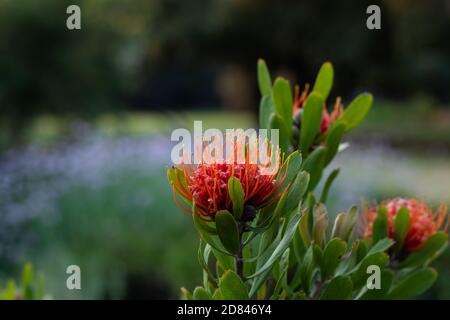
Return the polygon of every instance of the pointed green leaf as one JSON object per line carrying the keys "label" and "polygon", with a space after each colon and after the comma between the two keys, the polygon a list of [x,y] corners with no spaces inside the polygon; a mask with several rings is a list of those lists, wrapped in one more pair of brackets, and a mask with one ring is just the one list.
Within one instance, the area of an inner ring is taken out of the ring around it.
{"label": "pointed green leaf", "polygon": [[339,173],[340,170],[338,169],[334,169],[329,175],[324,185],[321,196],[320,201],[320,202],[325,203],[326,203],[328,196],[329,190],[333,182]]}
{"label": "pointed green leaf", "polygon": [[332,88],[334,75],[333,65],[329,62],[325,62],[321,67],[317,76],[313,89],[313,91],[319,92],[322,96],[324,100],[325,101],[326,101],[330,92]]}
{"label": "pointed green leaf", "polygon": [[241,217],[243,213],[244,207],[244,199],[245,197],[243,188],[241,183],[238,178],[237,178],[233,176],[229,178],[228,183],[228,191],[230,198],[232,202],[233,214],[236,219],[236,220],[240,220]]}
{"label": "pointed green leaf", "polygon": [[261,129],[270,129],[270,120],[271,114],[275,112],[271,96],[263,96],[261,99],[260,103],[259,112],[259,124]]}
{"label": "pointed green leaf", "polygon": [[272,87],[271,78],[269,71],[265,62],[263,59],[258,59],[257,71],[258,83],[259,89],[262,96],[270,96],[272,91]]}
{"label": "pointed green leaf", "polygon": [[325,240],[326,235],[328,226],[328,215],[326,207],[321,203],[318,203],[314,206],[313,211],[314,223],[313,228],[313,233],[312,231],[314,243],[315,242],[320,247],[322,247]]}
{"label": "pointed green leaf", "polygon": [[22,274],[23,298],[25,300],[32,300],[33,298],[32,282],[33,280],[33,269],[31,263],[26,263],[23,270]]}
{"label": "pointed green leaf", "polygon": [[384,238],[384,239],[379,240],[376,244],[371,247],[368,253],[369,254],[371,254],[381,252],[386,252],[394,243],[394,241],[388,238]]}
{"label": "pointed green leaf", "polygon": [[289,212],[296,208],[301,200],[304,196],[307,190],[309,183],[309,173],[303,171],[298,173],[294,181],[288,190],[287,196],[287,200],[285,206],[285,211]]}
{"label": "pointed green leaf", "polygon": [[380,240],[388,237],[387,215],[387,212],[385,208],[381,206],[379,206],[377,214],[377,216],[374,221],[373,224],[372,232],[373,244],[377,243]]}
{"label": "pointed green leaf", "polygon": [[395,252],[400,252],[400,251],[403,247],[404,241],[409,228],[410,218],[410,214],[408,209],[404,207],[402,207],[397,213],[394,223],[394,234],[396,242],[395,247]]}
{"label": "pointed green leaf", "polygon": [[300,214],[295,214],[290,220],[286,228],[285,232],[283,236],[270,256],[270,258],[265,262],[263,266],[256,271],[256,273],[246,278],[253,278],[264,272],[269,269],[284,252],[289,246],[294,234],[300,219]]}
{"label": "pointed green leaf", "polygon": [[344,134],[345,127],[342,123],[341,125],[338,125],[334,126],[327,131],[326,138],[327,152],[325,156],[325,166],[327,166],[333,159],[337,153],[339,148],[340,142]]}
{"label": "pointed green leaf", "polygon": [[432,286],[435,281],[437,277],[437,273],[434,269],[430,268],[421,269],[414,272],[403,279],[393,287],[386,297],[386,299],[394,300],[403,299],[409,299],[417,296],[421,294],[427,290]]}
{"label": "pointed green leaf", "polygon": [[309,293],[310,291],[312,279],[314,274],[315,264],[313,248],[312,244],[306,252],[302,262],[300,266],[300,270],[302,289],[306,292],[304,293]]}
{"label": "pointed green leaf", "polygon": [[430,237],[427,241],[419,250],[412,253],[399,265],[400,268],[411,267],[423,265],[429,263],[439,255],[447,245],[448,237],[447,233],[441,232],[437,232]]}

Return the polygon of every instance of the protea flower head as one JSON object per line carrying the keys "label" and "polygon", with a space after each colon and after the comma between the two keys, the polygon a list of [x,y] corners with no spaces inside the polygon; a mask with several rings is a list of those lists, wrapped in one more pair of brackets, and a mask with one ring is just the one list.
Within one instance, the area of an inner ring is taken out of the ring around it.
{"label": "protea flower head", "polygon": [[[410,218],[409,226],[405,238],[403,246],[403,250],[409,252],[418,250],[428,239],[431,236],[441,229],[447,232],[450,221],[447,215],[447,209],[445,205],[441,205],[434,213],[428,205],[415,199],[408,199],[396,198],[382,202],[387,212],[388,237],[394,240],[394,222],[398,212],[403,207],[409,210]],[[365,237],[367,238],[372,236],[373,223],[377,215],[377,209],[373,207],[365,210],[365,215],[367,223],[365,233]],[[444,226],[443,226],[446,219],[447,221]]]}
{"label": "protea flower head", "polygon": [[[242,143],[242,139],[238,139],[235,149],[245,150],[245,156],[243,161],[238,161],[238,156],[231,160],[210,160],[196,165],[185,163],[168,170],[168,178],[171,183],[175,202],[185,212],[192,213],[191,204],[195,203],[196,211],[207,220],[214,220],[216,213],[221,210],[232,211],[232,204],[228,190],[228,182],[231,177],[236,177],[240,182],[244,192],[244,205],[245,209],[243,219],[252,220],[256,214],[256,210],[270,204],[281,196],[283,192],[280,187],[284,181],[285,175],[277,173],[281,159],[279,148],[268,148],[268,157],[276,163],[270,163],[271,170],[266,170],[268,165],[253,162],[249,150],[254,149],[250,147],[249,142]],[[179,202],[177,195],[183,199],[186,205]],[[175,174],[171,175],[172,170],[176,170]]]}
{"label": "protea flower head", "polygon": [[[297,85],[295,88],[295,92],[293,108],[294,123],[298,128],[301,124],[301,118],[302,110],[304,106],[306,100],[309,94],[309,86],[307,83],[300,94],[300,87]],[[337,97],[335,105],[331,112],[329,112],[326,105],[324,105],[323,110],[320,131],[321,134],[325,132],[336,119],[338,119],[343,112],[343,106],[341,103],[341,97]]]}

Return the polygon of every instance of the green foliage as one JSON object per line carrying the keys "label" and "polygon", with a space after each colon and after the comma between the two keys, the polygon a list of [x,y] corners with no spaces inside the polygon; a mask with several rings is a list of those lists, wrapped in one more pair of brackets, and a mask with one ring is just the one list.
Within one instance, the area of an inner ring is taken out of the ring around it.
{"label": "green foliage", "polygon": [[40,272],[36,275],[33,274],[33,267],[30,263],[26,263],[23,268],[22,275],[22,279],[19,287],[13,279],[9,279],[7,282],[6,288],[0,288],[0,300],[41,300],[49,297],[44,294],[44,283],[43,276]]}
{"label": "green foliage", "polygon": [[330,282],[326,287],[320,297],[321,300],[346,300],[352,298],[353,284],[350,278],[345,276],[338,276],[333,278]]}
{"label": "green foliage", "polygon": [[216,290],[220,290],[220,295],[223,299],[232,300],[248,300],[248,292],[247,287],[241,279],[234,271],[228,270],[220,279],[219,286]]}
{"label": "green foliage", "polygon": [[332,88],[334,75],[333,65],[329,62],[325,62],[320,69],[313,87],[313,91],[320,93],[324,100],[327,100],[329,94]]}
{"label": "green foliage", "polygon": [[240,246],[239,232],[237,224],[231,213],[225,210],[217,212],[215,219],[216,219],[216,226],[218,235],[222,243],[227,250],[232,253],[236,254],[239,252]]}
{"label": "green foliage", "polygon": [[412,298],[421,294],[427,290],[435,281],[437,277],[437,274],[435,270],[431,268],[426,268],[415,271],[401,279],[398,283],[394,285],[391,291],[386,295],[386,299],[407,299]]}
{"label": "green foliage", "polygon": [[303,110],[302,119],[302,123],[300,137],[300,147],[303,155],[307,155],[312,144],[313,144],[316,137],[319,132],[323,110],[324,100],[321,94],[313,91],[308,97],[305,103]]}
{"label": "green foliage", "polygon": [[[321,67],[313,88],[302,107],[300,124],[293,121],[293,104],[291,87],[287,80],[277,77],[273,85],[267,66],[263,60],[258,60],[258,83],[262,98],[260,106],[260,127],[280,130],[280,147],[287,156],[275,179],[283,179],[279,190],[264,205],[257,209],[256,218],[251,221],[242,221],[242,212],[245,205],[245,191],[239,180],[233,177],[228,180],[228,191],[232,202],[233,214],[225,210],[216,212],[214,221],[205,221],[199,217],[193,204],[194,220],[196,228],[207,245],[199,250],[200,262],[204,270],[203,287],[197,287],[192,295],[183,292],[184,298],[203,299],[377,299],[398,299],[412,297],[422,293],[432,285],[436,278],[436,272],[427,266],[445,249],[447,242],[447,233],[437,232],[416,252],[406,252],[403,246],[409,227],[410,218],[408,210],[402,208],[393,222],[394,239],[389,238],[391,225],[386,208],[378,206],[372,229],[372,235],[362,238],[362,215],[356,205],[330,219],[326,204],[330,188],[340,169],[332,170],[324,184],[319,201],[313,191],[319,183],[325,168],[339,152],[347,147],[342,141],[346,133],[360,124],[371,108],[373,97],[369,94],[360,94],[329,126],[322,127],[324,106],[332,88],[334,73],[332,65],[327,62]],[[176,178],[177,171],[169,173],[169,180]],[[211,259],[216,261],[214,270],[210,269]]]}
{"label": "green foliage", "polygon": [[405,268],[408,267],[414,267],[423,265],[427,265],[439,255],[448,244],[448,235],[443,232],[437,232],[430,237],[427,241],[418,251],[414,252],[407,257],[399,266]]}
{"label": "green foliage", "polygon": [[228,182],[228,191],[230,198],[232,202],[233,213],[234,217],[238,220],[240,220],[244,210],[244,191],[240,181],[235,177],[231,177]]}
{"label": "green foliage", "polygon": [[398,211],[394,224],[394,233],[396,242],[395,246],[397,247],[395,248],[397,253],[402,249],[405,238],[408,231],[409,226],[410,222],[410,217],[409,210],[403,207]]}

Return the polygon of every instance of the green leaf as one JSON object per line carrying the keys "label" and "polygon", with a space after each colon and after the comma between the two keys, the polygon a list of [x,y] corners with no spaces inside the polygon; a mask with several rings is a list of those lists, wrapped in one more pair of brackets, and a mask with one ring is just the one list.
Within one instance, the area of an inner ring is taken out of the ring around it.
{"label": "green leaf", "polygon": [[262,96],[270,96],[272,92],[272,88],[271,77],[269,71],[265,62],[263,59],[258,59],[257,67],[257,71],[258,83],[259,89]]}
{"label": "green leaf", "polygon": [[193,293],[193,300],[211,300],[212,297],[211,296],[203,287],[196,287]]}
{"label": "green leaf", "polygon": [[200,241],[199,248],[197,254],[199,262],[203,269],[203,284],[205,288],[209,288],[208,287],[209,278],[210,279],[217,283],[217,280],[209,268],[208,264],[209,258],[212,248],[208,243],[204,247],[203,245],[203,241],[201,238]]}
{"label": "green leaf", "polygon": [[424,268],[416,271],[407,276],[396,284],[389,293],[386,297],[386,299],[396,300],[401,299],[409,299],[417,296],[421,294],[431,287],[435,281],[437,277],[437,273],[434,269],[430,268]]}
{"label": "green leaf", "polygon": [[324,100],[325,101],[326,101],[331,90],[333,84],[334,72],[332,64],[329,62],[325,62],[321,67],[317,76],[313,89],[313,91],[319,92],[322,96]]}
{"label": "green leaf", "polygon": [[268,260],[252,275],[246,278],[253,278],[264,272],[272,267],[275,262],[284,252],[289,246],[298,224],[300,219],[300,214],[295,214],[290,220],[287,226],[284,234],[277,246],[273,251]]}
{"label": "green leaf", "polygon": [[273,86],[273,99],[275,107],[276,112],[281,116],[284,122],[288,129],[291,129],[293,120],[293,100],[291,88],[289,82],[285,79],[281,78],[277,78]]}
{"label": "green leaf", "polygon": [[372,238],[374,244],[380,240],[388,237],[387,215],[387,212],[385,208],[381,206],[380,205],[378,209],[377,216],[373,223],[373,230],[372,228],[373,234]]}
{"label": "green leaf", "polygon": [[195,204],[194,202],[192,207],[194,224],[196,228],[201,235],[217,235],[217,231],[214,227],[214,223],[203,220],[196,208]]}
{"label": "green leaf", "polygon": [[320,297],[321,300],[346,300],[351,298],[353,289],[353,284],[349,276],[338,276],[333,278],[325,289]]}
{"label": "green leaf", "polygon": [[368,245],[366,241],[361,239],[360,241],[359,239],[359,244],[356,253],[356,262],[358,263],[367,255],[368,251]]}
{"label": "green leaf", "polygon": [[271,114],[275,112],[271,96],[263,96],[261,99],[260,103],[259,112],[259,124],[261,129],[270,129],[270,120]]}
{"label": "green leaf", "polygon": [[322,249],[318,245],[314,243],[313,245],[312,243],[313,251],[313,257],[315,265],[320,267],[322,265],[323,257],[323,253]]}
{"label": "green leaf", "polygon": [[217,288],[214,292],[212,298],[214,300],[223,300],[225,299],[220,288]]}
{"label": "green leaf", "polygon": [[[284,228],[284,223],[285,219],[284,218],[279,220],[281,222],[276,221],[268,230],[261,235],[261,239],[259,245],[258,255],[259,257],[256,264],[255,272],[261,269],[261,268],[268,260],[277,246],[280,242],[283,235],[282,232]],[[263,283],[270,273],[270,268],[268,268],[255,277],[252,283],[249,296],[252,297],[259,289]]]}
{"label": "green leaf", "polygon": [[376,244],[371,247],[368,253],[369,254],[377,253],[380,252],[384,252],[388,250],[394,243],[394,241],[388,238],[384,238],[384,239],[379,240]]}
{"label": "green leaf", "polygon": [[283,118],[277,113],[272,113],[269,120],[269,125],[270,129],[277,129],[279,133],[279,146],[280,150],[286,154],[288,154],[288,149],[290,142],[290,129],[283,120]]}
{"label": "green leaf", "polygon": [[343,124],[334,126],[328,130],[326,137],[327,152],[325,156],[325,166],[327,166],[333,159],[337,153],[339,148],[340,142],[343,136],[345,130],[345,126]]}
{"label": "green leaf", "polygon": [[305,293],[309,293],[311,285],[312,278],[314,273],[315,263],[314,256],[313,247],[311,244],[305,254],[302,262],[300,266],[300,274],[302,287],[305,292]]}
{"label": "green leaf", "polygon": [[304,243],[305,247],[309,247],[309,246],[311,242],[311,233],[309,229],[309,220],[312,219],[312,215],[308,215],[308,208],[306,208],[301,214],[301,216],[299,224],[299,234],[303,243]]}
{"label": "green leaf", "polygon": [[183,287],[179,290],[181,290],[181,300],[192,300],[193,298],[192,293],[188,290],[186,288]]}
{"label": "green leaf", "polygon": [[247,286],[243,283],[241,279],[234,271],[228,270],[224,274],[219,281],[219,287],[224,300],[248,300],[248,291]]}
{"label": "green leaf", "polygon": [[309,190],[313,190],[317,184],[320,180],[324,166],[324,157],[326,153],[326,147],[320,146],[313,151],[306,159],[303,163],[302,170],[307,171],[310,175]]}
{"label": "green leaf", "polygon": [[[182,186],[186,188],[186,180],[183,172],[180,168],[176,167],[173,167],[167,170],[167,177],[169,181],[169,183],[173,186],[177,186],[179,182]],[[178,196],[186,203],[190,206],[192,206],[192,202],[191,200],[187,198],[182,196],[181,194],[177,193],[177,197]]]}
{"label": "green leaf", "polygon": [[437,257],[443,250],[447,246],[448,236],[445,232],[437,232],[430,237],[427,241],[419,250],[412,253],[401,263],[400,262],[399,268],[411,267],[423,265],[427,264]]}
{"label": "green leaf", "polygon": [[313,231],[312,233],[314,242],[321,247],[322,247],[325,240],[327,230],[328,226],[328,215],[326,207],[321,203],[318,203],[314,206],[313,211],[314,223],[313,227]]}
{"label": "green leaf", "polygon": [[336,126],[341,124],[345,124],[345,132],[348,132],[359,125],[365,117],[369,111],[371,107],[373,100],[372,94],[364,93],[357,96],[350,104],[345,110],[341,117],[336,121],[334,125]]}
{"label": "green leaf", "polygon": [[295,151],[289,155],[282,165],[277,176],[277,180],[282,178],[282,184],[281,182],[279,189],[278,187],[279,192],[272,196],[274,197],[278,196],[280,191],[283,192],[290,183],[295,179],[299,172],[301,167],[302,162],[302,158],[299,152]]}
{"label": "green leaf", "polygon": [[228,191],[232,204],[233,214],[236,219],[236,220],[240,220],[244,210],[244,199],[245,197],[243,188],[241,183],[238,178],[237,178],[233,176],[229,178],[228,183]]}
{"label": "green leaf", "polygon": [[332,233],[332,237],[337,237],[346,241],[348,240],[353,230],[358,212],[358,207],[354,206],[349,209],[347,213],[342,213],[338,214],[335,220]]}
{"label": "green leaf", "polygon": [[322,193],[320,198],[320,202],[322,203],[326,203],[329,191],[330,188],[333,182],[339,173],[340,170],[338,169],[334,169],[329,175],[327,179],[323,188]]}
{"label": "green leaf", "polygon": [[6,286],[7,287],[2,290],[0,290],[0,300],[16,300],[17,298],[16,294],[17,292],[16,284],[14,280],[13,279],[9,279],[7,282]]}
{"label": "green leaf", "polygon": [[388,255],[382,252],[372,254],[368,255],[352,270],[350,275],[355,289],[361,287],[366,284],[368,277],[367,272],[367,268],[372,265],[376,265],[382,269],[387,264],[389,260]]}
{"label": "green leaf", "polygon": [[308,97],[305,102],[303,109],[301,130],[300,141],[300,148],[303,156],[305,157],[309,152],[309,150],[319,132],[320,128],[324,102],[323,98],[320,94],[316,92],[312,92]]}
{"label": "green leaf", "polygon": [[341,260],[342,255],[346,252],[346,243],[342,239],[334,238],[327,244],[324,251],[322,269],[321,267],[322,275],[322,280],[332,276],[338,265]]}
{"label": "green leaf", "polygon": [[375,300],[384,299],[386,295],[389,291],[390,290],[393,278],[393,272],[389,270],[381,270],[380,277],[380,287],[379,289],[373,288],[375,289],[369,289],[366,287],[364,288],[364,292],[359,298],[359,300]]}
{"label": "green leaf", "polygon": [[294,181],[288,190],[287,195],[287,200],[285,206],[285,211],[289,212],[296,208],[301,200],[304,196],[307,190],[309,183],[309,174],[303,171],[298,173]]}
{"label": "green leaf", "polygon": [[288,291],[292,294],[293,294],[292,290],[289,287],[287,283],[287,275],[289,264],[289,257],[290,249],[288,248],[283,254],[280,259],[279,264],[279,274],[275,277],[274,275],[274,279],[276,282],[275,289],[273,290],[274,294],[272,295],[271,299],[278,299],[279,297],[279,292],[281,288],[286,289],[284,290]]}
{"label": "green leaf", "polygon": [[408,209],[404,207],[402,207],[397,213],[394,223],[394,234],[396,242],[395,247],[395,251],[396,253],[400,252],[403,247],[404,241],[409,228],[410,220],[410,214]]}
{"label": "green leaf", "polygon": [[240,248],[239,233],[237,224],[231,213],[226,210],[223,210],[216,213],[216,227],[218,235],[223,245],[229,252],[237,254]]}
{"label": "green leaf", "polygon": [[32,282],[33,280],[33,269],[31,263],[26,263],[23,270],[22,274],[23,298],[25,300],[32,300],[33,298]]}

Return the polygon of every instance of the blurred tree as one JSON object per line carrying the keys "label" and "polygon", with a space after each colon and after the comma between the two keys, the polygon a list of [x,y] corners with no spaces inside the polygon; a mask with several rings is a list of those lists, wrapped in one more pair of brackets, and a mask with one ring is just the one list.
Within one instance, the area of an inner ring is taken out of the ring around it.
{"label": "blurred tree", "polygon": [[[11,131],[13,137],[25,126],[30,118],[39,113],[45,113],[88,116],[123,107],[125,94],[131,89],[133,84],[130,79],[134,71],[133,64],[140,52],[138,47],[132,43],[139,40],[133,35],[140,31],[139,22],[126,11],[119,1],[78,1],[82,11],[82,30],[70,30],[66,29],[66,8],[74,1],[62,0],[49,0],[45,1],[31,0],[23,1],[1,0],[0,8],[0,115]],[[128,6],[131,10],[137,8]]]}
{"label": "blurred tree", "polygon": [[[283,0],[202,0],[190,1],[168,0],[146,0],[124,1],[117,0],[77,1],[82,11],[82,30],[70,31],[65,27],[66,7],[73,2],[67,0],[27,1],[0,0],[0,117],[18,132],[32,115],[45,112],[74,115],[93,115],[106,111],[124,108],[161,110],[171,108],[223,106],[237,99],[226,95],[240,95],[244,92],[249,92],[240,105],[249,107],[255,105],[257,93],[254,76],[255,62],[258,57],[265,57],[273,69],[283,70],[294,80],[301,82],[311,81],[319,65],[325,60],[332,60],[339,78],[334,94],[338,93],[348,97],[354,95],[353,89],[360,90],[369,88],[378,96],[392,98],[408,98],[417,94],[429,96],[441,103],[450,102],[450,43],[447,38],[450,33],[450,6],[447,0],[392,0],[376,1],[382,9],[382,30],[370,30],[366,28],[366,7],[374,2],[369,0],[313,1]],[[232,70],[236,71],[239,90],[231,90],[230,80],[234,77]]]}

